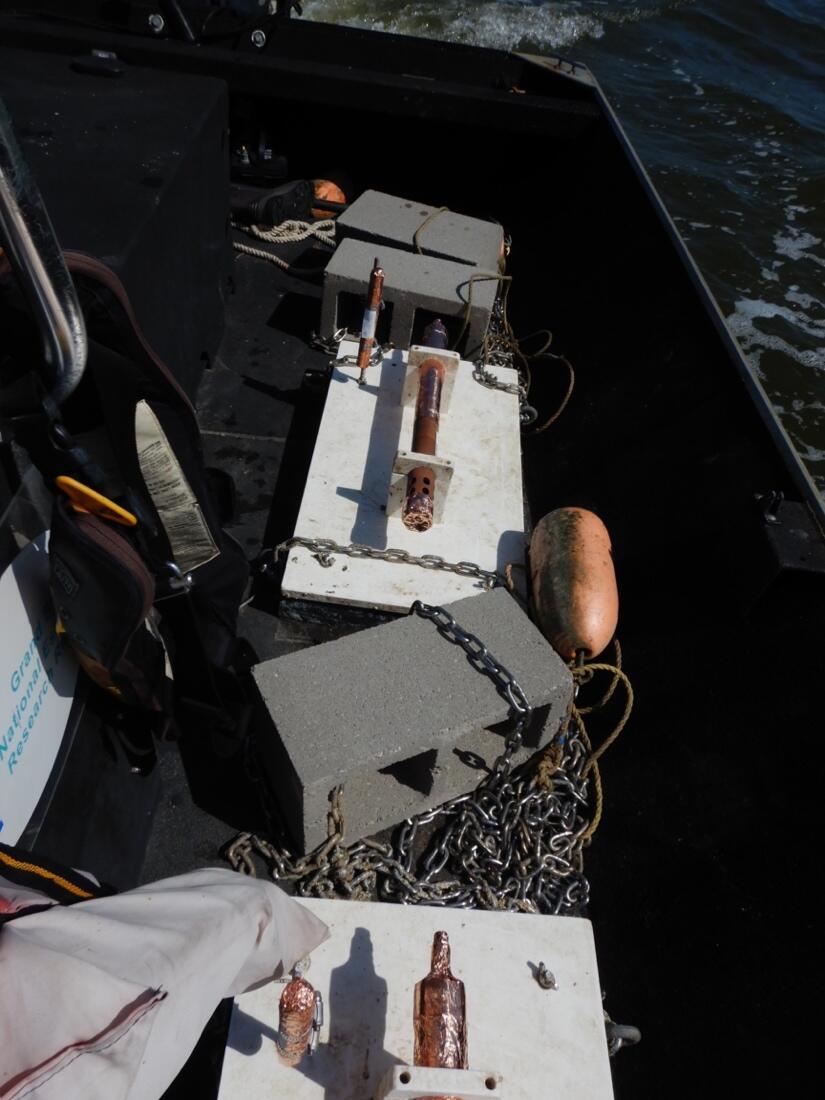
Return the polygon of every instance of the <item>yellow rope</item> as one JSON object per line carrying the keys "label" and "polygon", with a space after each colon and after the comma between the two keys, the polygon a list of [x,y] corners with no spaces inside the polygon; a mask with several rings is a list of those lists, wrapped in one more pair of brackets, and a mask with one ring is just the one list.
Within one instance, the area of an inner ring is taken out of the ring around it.
{"label": "yellow rope", "polygon": [[13,868],[37,875],[53,882],[60,887],[81,898],[88,899],[94,896],[91,892],[85,891],[67,879],[36,864],[17,860],[6,853],[0,852],[0,861]]}
{"label": "yellow rope", "polygon": [[526,566],[520,562],[515,561],[506,563],[504,567],[503,576],[506,588],[524,611],[529,615],[529,608],[527,596],[522,594],[514,579],[513,574],[513,569],[520,569],[526,573]]}
{"label": "yellow rope", "polygon": [[423,231],[435,218],[441,214],[449,211],[448,207],[444,206],[433,210],[418,227],[413,234],[413,242],[414,248],[417,254],[422,254],[422,248],[419,241],[419,236]]}
{"label": "yellow rope", "polygon": [[[508,285],[512,280],[512,276],[498,273],[476,272],[464,283],[460,284],[459,289],[467,285],[467,299],[461,328],[452,346],[453,351],[457,348],[469,326],[473,302],[473,287],[476,282],[493,280]],[[477,349],[466,349],[464,353],[467,357]],[[481,345],[482,353],[485,346],[486,336]]]}
{"label": "yellow rope", "polygon": [[[620,681],[619,675],[614,675],[610,685],[606,692],[599,701],[589,706],[578,708],[581,715],[586,715],[602,708],[612,697]],[[612,643],[615,654],[615,663],[617,670],[622,670],[622,651],[618,638],[614,638]],[[583,675],[594,666],[585,665],[581,668],[578,679],[580,684],[587,682],[593,677],[589,675]]]}
{"label": "yellow rope", "polygon": [[536,768],[536,785],[547,791],[553,791],[553,777],[562,765],[563,751],[561,744],[555,743],[550,745],[542,752]]}
{"label": "yellow rope", "polygon": [[[573,705],[572,716],[588,753],[582,774],[583,779],[592,771],[594,794],[594,810],[591,822],[581,835],[582,842],[588,842],[598,829],[603,814],[604,796],[602,779],[598,762],[607,750],[617,739],[629,720],[634,704],[634,692],[629,679],[621,667],[621,647],[616,639],[617,666],[606,663],[591,663],[573,671],[574,679],[587,682],[595,672],[610,672],[613,677],[610,687],[597,703],[585,708],[579,708]],[[620,681],[625,688],[626,698],[623,712],[613,729],[598,747],[594,749],[582,716],[603,707],[612,697]]]}
{"label": "yellow rope", "polygon": [[575,385],[575,373],[572,365],[566,357],[561,355],[548,355],[546,357],[562,362],[567,366],[569,374],[568,385],[564,396],[556,409],[544,422],[541,426],[535,429],[533,434],[538,434],[545,431],[554,423],[558,420],[566,408],[572,396]]}

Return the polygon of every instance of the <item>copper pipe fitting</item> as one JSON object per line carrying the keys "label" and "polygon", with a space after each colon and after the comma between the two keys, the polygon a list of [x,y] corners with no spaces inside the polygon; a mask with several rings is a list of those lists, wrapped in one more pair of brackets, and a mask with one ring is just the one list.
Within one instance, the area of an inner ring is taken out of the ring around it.
{"label": "copper pipe fitting", "polygon": [[[419,369],[419,384],[412,444],[412,451],[435,456],[444,376],[444,366],[438,359],[428,358],[421,363]],[[408,473],[407,494],[401,520],[409,530],[423,532],[429,530],[433,522],[433,503],[436,481],[435,471],[429,466],[419,466]]]}
{"label": "copper pipe fitting", "polygon": [[385,274],[376,256],[374,263],[374,267],[370,275],[366,306],[363,317],[361,334],[357,356],[357,365],[360,371],[358,382],[364,385],[366,370],[370,363],[370,359],[375,342],[378,314],[381,309]]}

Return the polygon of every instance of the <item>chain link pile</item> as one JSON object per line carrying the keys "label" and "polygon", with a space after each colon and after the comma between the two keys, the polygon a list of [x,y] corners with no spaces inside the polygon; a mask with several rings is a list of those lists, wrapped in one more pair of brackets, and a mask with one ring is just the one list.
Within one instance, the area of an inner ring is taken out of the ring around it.
{"label": "chain link pile", "polygon": [[224,851],[234,869],[255,875],[255,854],[262,858],[273,881],[293,881],[298,896],[376,898],[403,903],[576,915],[588,904],[589,886],[582,869],[582,851],[588,826],[588,752],[575,723],[570,723],[558,738],[524,765],[514,769],[512,763],[533,711],[517,681],[476,636],[463,629],[445,609],[416,602],[411,611],[431,621],[446,640],[461,647],[477,671],[489,677],[508,704],[512,726],[502,753],[475,791],[403,822],[389,845],[368,838],[345,847],[341,786],[332,791],[328,839],[313,852],[299,859],[257,835],[242,832]]}

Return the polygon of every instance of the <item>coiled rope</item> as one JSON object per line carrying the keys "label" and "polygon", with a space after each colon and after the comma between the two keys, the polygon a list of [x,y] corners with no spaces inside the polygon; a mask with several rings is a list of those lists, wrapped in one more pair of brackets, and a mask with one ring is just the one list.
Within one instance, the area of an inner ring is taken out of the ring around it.
{"label": "coiled rope", "polygon": [[[594,810],[592,818],[581,839],[586,842],[592,838],[600,824],[603,815],[604,793],[599,761],[606,751],[617,739],[627,724],[634,706],[634,693],[630,680],[621,667],[622,653],[618,639],[614,639],[614,647],[616,654],[616,664],[598,662],[572,668],[572,673],[578,687],[590,681],[596,673],[606,672],[612,674],[612,680],[606,691],[597,702],[585,707],[572,706],[571,716],[589,753],[581,776],[585,777],[592,771],[594,795]],[[594,749],[583,717],[601,710],[612,698],[619,684],[625,688],[625,703],[623,711],[615,726],[598,747]]]}
{"label": "coiled rope", "polygon": [[[335,248],[335,223],[333,219],[326,219],[312,223],[295,220],[288,220],[277,226],[267,227],[256,225],[242,225],[233,222],[232,227],[262,241],[273,244],[291,244],[314,238],[322,244],[332,248]],[[302,275],[319,273],[324,268],[297,268],[273,252],[237,241],[233,241],[234,250],[272,263],[287,271]]]}

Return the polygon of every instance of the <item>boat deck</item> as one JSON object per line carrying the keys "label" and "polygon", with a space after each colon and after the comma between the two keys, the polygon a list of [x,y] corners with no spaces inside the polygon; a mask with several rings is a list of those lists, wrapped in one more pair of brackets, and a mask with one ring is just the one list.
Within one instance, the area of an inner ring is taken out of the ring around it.
{"label": "boat deck", "polygon": [[[770,1047],[753,1039],[767,1025],[790,1040],[799,1022],[794,1002],[774,997],[808,972],[802,916],[793,913],[801,885],[816,874],[811,852],[793,841],[814,829],[815,800],[797,797],[805,773],[783,782],[779,741],[789,739],[800,762],[813,750],[807,691],[792,691],[782,654],[794,651],[799,684],[812,684],[816,660],[804,640],[810,630],[807,578],[788,578],[749,609],[741,602],[723,533],[724,516],[707,509],[708,463],[718,445],[742,457],[752,433],[728,430],[748,423],[752,413],[732,396],[728,377],[679,370],[673,362],[702,364],[704,335],[680,321],[676,299],[669,318],[655,302],[656,327],[640,325],[632,343],[601,337],[616,357],[608,366],[611,416],[605,420],[605,396],[588,383],[585,363],[600,354],[590,330],[563,345],[582,375],[579,394],[557,430],[525,441],[526,476],[535,516],[571,498],[607,514],[616,547],[622,606],[619,635],[638,699],[630,727],[604,760],[605,818],[586,857],[602,982],[613,1017],[641,1026],[644,1045],[614,1062],[616,1097],[649,1096],[675,1072],[698,1085],[706,1076],[692,1052],[698,1042],[721,1080],[734,1087],[745,1054],[765,1082],[778,1079]],[[238,490],[237,521],[229,527],[251,559],[291,535],[324,399],[323,387],[305,373],[321,371],[330,358],[305,341],[318,316],[320,287],[241,255],[235,259],[226,333],[218,360],[206,374],[197,400],[208,462],[232,473]],[[141,878],[145,881],[218,862],[221,847],[237,830],[263,827],[254,792],[240,764],[212,759],[204,746],[186,744],[161,751],[163,789]],[[241,630],[263,660],[330,637],[335,629],[279,619],[275,589],[264,583],[241,616]]]}
{"label": "boat deck", "polygon": [[[590,82],[565,80],[563,66],[432,43],[413,43],[318,25],[286,25],[266,52],[164,41],[0,18],[10,42],[71,55],[94,46],[114,50],[133,65],[207,75],[221,104],[226,80],[232,124],[247,125],[250,106],[273,131],[296,176],[323,176],[330,158],[351,156],[355,184],[502,221],[512,236],[512,322],[519,335],[547,327],[576,370],[576,390],[564,415],[547,432],[524,435],[524,474],[530,512],[536,519],[559,505],[587,506],[604,518],[613,542],[620,593],[619,636],[637,700],[631,724],[604,759],[605,817],[585,857],[601,980],[613,1018],[640,1026],[644,1042],[613,1062],[617,1100],[718,1094],[787,1095],[816,1077],[819,938],[810,888],[820,875],[817,820],[822,769],[821,719],[816,712],[825,606],[822,576],[788,555],[779,571],[755,495],[781,491],[791,503],[805,500],[805,487],[746,370],[682,258]],[[235,259],[221,353],[203,377],[198,403],[208,461],[234,475],[239,514],[231,529],[251,558],[292,533],[324,398],[323,386],[305,377],[327,361],[305,341],[318,322],[320,287],[247,257]],[[140,878],[145,881],[219,861],[220,846],[239,829],[262,826],[243,762],[215,756],[206,742],[193,739],[160,747],[162,790]],[[129,796],[111,807],[112,794],[143,783],[112,758],[105,735],[84,729],[82,783],[54,800],[51,826],[39,839],[45,852],[127,888],[134,883],[137,840],[122,825]],[[325,630],[279,619],[276,591],[263,585],[241,616],[241,630],[263,659],[324,638]],[[202,1076],[178,1084],[177,1096],[213,1095],[226,1014],[218,1013],[191,1069]],[[531,402],[547,417],[564,393],[566,375],[544,367],[535,371]],[[371,136],[370,154],[319,138],[319,120],[332,120],[337,133]],[[65,216],[98,199],[84,181]],[[196,254],[197,241],[175,239],[175,256]],[[213,184],[224,201],[226,173]]]}
{"label": "boat deck", "polygon": [[[324,399],[323,387],[305,381],[306,372],[323,372],[331,357],[308,346],[307,338],[319,320],[320,285],[287,274],[267,262],[235,254],[224,341],[215,362],[205,374],[196,400],[206,464],[232,475],[236,492],[235,519],[228,527],[251,561],[292,534]],[[219,862],[220,848],[240,829],[264,829],[257,793],[239,761],[225,760],[218,769],[203,746],[168,744],[159,750],[163,789],[141,875],[144,882]],[[267,660],[337,635],[334,628],[281,619],[277,614],[277,588],[264,582],[255,586],[255,598],[239,615],[239,633],[252,645],[259,660]],[[197,799],[213,812],[199,808],[192,796],[191,783]]]}

